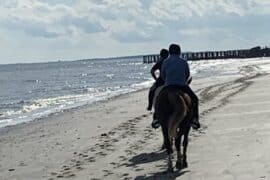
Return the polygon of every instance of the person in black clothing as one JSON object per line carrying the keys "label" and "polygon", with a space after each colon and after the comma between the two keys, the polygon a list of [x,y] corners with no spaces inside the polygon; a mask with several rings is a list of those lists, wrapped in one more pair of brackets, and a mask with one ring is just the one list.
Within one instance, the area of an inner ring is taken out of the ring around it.
{"label": "person in black clothing", "polygon": [[157,78],[155,73],[158,69],[160,73],[161,72],[161,68],[164,60],[167,58],[169,53],[168,50],[164,49],[161,49],[160,54],[160,60],[152,67],[151,72],[152,77],[155,79],[155,83],[152,86],[149,91],[148,100],[148,105],[147,110],[150,111],[151,111],[153,103],[153,101],[156,89],[164,84],[164,80],[160,76],[158,77]]}

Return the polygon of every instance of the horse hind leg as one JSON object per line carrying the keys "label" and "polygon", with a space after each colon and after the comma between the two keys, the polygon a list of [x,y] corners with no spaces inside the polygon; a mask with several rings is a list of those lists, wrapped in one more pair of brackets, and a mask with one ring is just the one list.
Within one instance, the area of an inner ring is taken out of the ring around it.
{"label": "horse hind leg", "polygon": [[171,140],[169,136],[167,127],[162,126],[162,131],[164,138],[164,142],[166,149],[166,150],[168,157],[168,171],[171,172],[173,171],[172,160],[172,154],[173,152]]}
{"label": "horse hind leg", "polygon": [[179,112],[175,112],[170,116],[168,125],[169,129],[168,127],[169,131],[169,136],[173,138],[177,138],[176,137],[178,133],[177,134],[177,130],[179,126],[179,125],[183,119],[185,115],[185,113]]}
{"label": "horse hind leg", "polygon": [[187,151],[188,143],[188,137],[189,131],[188,129],[186,133],[185,131],[183,142],[183,164],[182,168],[187,168],[188,167],[187,158],[187,153],[186,155]]}
{"label": "horse hind leg", "polygon": [[177,138],[175,140],[175,145],[177,152],[177,158],[176,165],[175,165],[178,170],[181,170],[182,168],[182,163],[183,165],[182,161],[181,148],[181,136],[183,136],[179,133]]}
{"label": "horse hind leg", "polygon": [[169,154],[168,157],[168,172],[173,172],[172,158],[172,154]]}
{"label": "horse hind leg", "polygon": [[161,151],[162,150],[166,149],[165,138],[164,133],[162,133],[163,137],[163,143],[161,147]]}

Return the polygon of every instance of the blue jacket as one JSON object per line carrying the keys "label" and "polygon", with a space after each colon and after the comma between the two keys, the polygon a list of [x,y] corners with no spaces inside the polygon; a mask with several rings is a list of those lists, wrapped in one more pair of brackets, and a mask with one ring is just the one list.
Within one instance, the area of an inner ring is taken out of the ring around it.
{"label": "blue jacket", "polygon": [[171,55],[165,60],[164,61],[162,65],[161,74],[162,79],[165,81],[165,86],[172,85],[185,86],[187,85],[187,81],[190,75],[189,65],[188,65],[187,61],[179,57],[179,55],[173,55],[175,54]]}

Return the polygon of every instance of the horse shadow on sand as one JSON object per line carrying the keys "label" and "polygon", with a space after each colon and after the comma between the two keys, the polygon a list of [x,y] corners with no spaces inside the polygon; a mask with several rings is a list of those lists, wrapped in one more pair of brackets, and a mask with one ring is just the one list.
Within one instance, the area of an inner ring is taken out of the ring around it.
{"label": "horse shadow on sand", "polygon": [[186,173],[191,172],[187,170],[181,171],[176,170],[172,172],[168,172],[167,170],[167,166],[166,162],[167,154],[165,151],[155,151],[157,152],[146,153],[142,153],[133,157],[129,160],[129,167],[133,167],[135,168],[139,166],[137,165],[149,163],[157,161],[164,161],[164,165],[157,166],[157,169],[161,171],[154,173],[152,173],[145,175],[138,176],[134,179],[137,180],[152,180],[163,179],[174,180],[178,177]]}

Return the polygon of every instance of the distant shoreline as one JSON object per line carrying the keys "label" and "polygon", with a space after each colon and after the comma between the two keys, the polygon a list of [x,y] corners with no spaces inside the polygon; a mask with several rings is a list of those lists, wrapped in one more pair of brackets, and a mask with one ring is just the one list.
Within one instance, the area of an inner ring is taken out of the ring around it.
{"label": "distant shoreline", "polygon": [[[242,58],[252,58],[269,57],[270,55],[270,49],[266,46],[262,48],[260,46],[256,46],[256,47],[244,49],[240,49],[220,50],[213,50],[193,51],[189,51],[181,53],[184,54],[184,58],[188,60],[197,60],[197,58],[193,58],[192,54],[209,53],[225,52],[223,53],[236,51],[243,52],[241,59]],[[49,61],[51,60],[46,60],[38,62],[15,63],[0,64],[0,66],[5,65],[15,65],[30,64],[49,63],[54,63],[69,62],[82,61],[101,60],[109,60],[120,59],[124,59],[143,58],[149,56],[159,56],[158,53],[154,53],[150,54],[138,55],[121,56],[103,57],[89,58],[73,59],[67,60],[69,59],[61,59],[55,60]],[[231,54],[226,55],[224,54],[225,55],[219,59],[221,59],[227,56],[229,57],[227,58],[235,58],[237,57],[232,55],[234,54],[229,55]],[[204,60],[208,59],[206,56]],[[209,59],[213,58],[209,56]]]}

